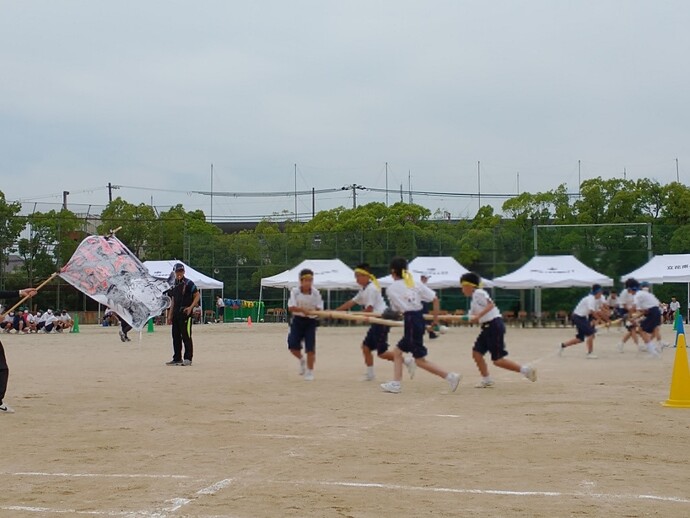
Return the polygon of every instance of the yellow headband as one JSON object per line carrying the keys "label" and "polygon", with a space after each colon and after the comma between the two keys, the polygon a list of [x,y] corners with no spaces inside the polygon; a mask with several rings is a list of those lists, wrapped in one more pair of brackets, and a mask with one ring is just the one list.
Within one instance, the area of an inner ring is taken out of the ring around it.
{"label": "yellow headband", "polygon": [[461,285],[464,286],[468,286],[475,287],[475,288],[479,287],[479,285],[468,281],[461,281]]}
{"label": "yellow headband", "polygon": [[376,287],[376,288],[380,290],[380,285],[376,277],[371,273],[361,268],[355,268],[354,273],[359,274],[367,276]]}
{"label": "yellow headband", "polygon": [[405,285],[409,288],[415,287],[414,286],[414,280],[412,276],[408,270],[404,269],[403,271],[402,269],[402,277],[405,282]]}
{"label": "yellow headband", "polygon": [[304,274],[300,276],[300,280],[305,279],[313,279],[313,275],[311,274]]}

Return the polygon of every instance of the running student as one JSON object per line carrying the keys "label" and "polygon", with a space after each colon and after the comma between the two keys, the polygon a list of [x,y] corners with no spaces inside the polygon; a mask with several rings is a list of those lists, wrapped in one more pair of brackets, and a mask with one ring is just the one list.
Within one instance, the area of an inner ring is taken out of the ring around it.
{"label": "running student", "polygon": [[[660,303],[656,296],[649,291],[649,284],[645,282],[639,283],[634,279],[628,279],[629,283],[629,288],[634,294],[634,301],[635,311],[645,316],[640,322],[640,327],[639,331],[650,357],[656,358],[660,357],[659,348],[661,348],[660,332],[661,318]],[[654,344],[655,337],[658,342],[658,346]]]}
{"label": "running student", "polygon": [[506,358],[508,353],[505,349],[505,343],[504,339],[506,330],[499,310],[486,291],[480,288],[480,276],[473,272],[467,272],[461,276],[460,282],[462,291],[464,295],[471,298],[471,302],[468,321],[480,323],[481,331],[475,342],[472,352],[473,358],[482,377],[476,388],[488,388],[494,386],[494,382],[490,376],[484,356],[489,351],[494,366],[520,373],[532,382],[536,382],[537,376],[536,369],[527,365],[520,365],[513,361]]}
{"label": "running student", "polygon": [[381,388],[386,392],[397,393],[401,392],[401,385],[403,361],[403,352],[412,353],[417,366],[448,381],[452,393],[456,390],[462,377],[454,372],[449,372],[426,359],[428,352],[423,342],[426,327],[422,309],[422,301],[433,302],[433,308],[434,324],[438,324],[439,301],[434,291],[421,283],[416,284],[407,270],[407,260],[401,257],[394,257],[390,264],[391,274],[394,280],[386,291],[391,308],[403,314],[404,320],[404,334],[393,351],[394,359],[394,376],[392,381],[381,384]]}
{"label": "running student", "polygon": [[[287,342],[289,350],[300,362],[299,373],[304,376],[305,381],[314,381],[315,349],[316,345],[315,340],[317,323],[316,316],[308,314],[313,310],[323,310],[323,300],[318,290],[313,287],[313,271],[309,269],[302,269],[299,274],[300,287],[292,288],[288,304],[288,310],[292,313],[292,317]],[[302,342],[306,353],[306,359],[302,352]]]}
{"label": "running student", "polygon": [[[359,292],[350,300],[337,307],[336,311],[348,310],[357,305],[361,306],[365,312],[381,314],[387,310],[387,306],[384,300],[377,280],[370,270],[370,266],[366,263],[361,263],[354,270],[356,281],[360,287]],[[371,324],[361,345],[365,363],[367,369],[363,379],[365,381],[375,380],[373,351],[377,352],[379,358],[390,361],[394,361],[394,354],[389,349],[388,339],[390,327],[382,324]],[[403,361],[408,369],[410,378],[413,378],[416,367],[414,360],[411,356],[406,356]]]}
{"label": "running student", "polygon": [[594,341],[596,330],[592,324],[592,320],[608,320],[608,316],[602,312],[602,308],[606,308],[601,304],[602,288],[599,284],[595,284],[588,295],[582,298],[575,308],[572,315],[572,322],[575,324],[577,331],[576,337],[560,344],[558,351],[559,357],[565,348],[574,345],[584,342],[586,343],[587,351],[586,359],[598,359],[593,350]]}
{"label": "running student", "polygon": [[628,284],[627,281],[618,299],[618,316],[624,319],[624,324],[626,332],[617,347],[619,352],[623,354],[625,343],[631,338],[638,348],[640,347],[638,339],[638,325],[635,319],[631,318],[634,308],[634,293],[628,289]]}

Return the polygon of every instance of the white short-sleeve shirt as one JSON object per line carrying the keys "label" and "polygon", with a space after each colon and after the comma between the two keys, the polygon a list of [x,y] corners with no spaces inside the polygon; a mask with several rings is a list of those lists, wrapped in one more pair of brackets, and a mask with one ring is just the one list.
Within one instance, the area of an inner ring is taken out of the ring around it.
{"label": "white short-sleeve shirt", "polygon": [[396,311],[404,313],[410,311],[421,311],[423,307],[421,302],[432,302],[436,296],[435,292],[422,283],[417,283],[412,287],[408,287],[403,279],[396,279],[386,290],[386,294],[388,298],[391,308]]}
{"label": "white short-sleeve shirt", "polygon": [[597,302],[596,298],[593,294],[589,294],[581,299],[579,303],[576,306],[573,312],[576,315],[583,317],[588,317],[589,315],[597,310]]}
{"label": "white short-sleeve shirt", "polygon": [[643,289],[638,291],[635,295],[634,301],[635,307],[639,310],[647,310],[653,307],[658,307],[660,303],[656,296]]}
{"label": "white short-sleeve shirt", "polygon": [[[486,307],[493,302],[488,292],[480,288],[474,290],[471,299],[470,310],[470,314],[477,315],[486,309]],[[479,323],[484,323],[489,322],[501,316],[498,308],[494,304],[494,308],[488,312],[479,319]]]}
{"label": "white short-sleeve shirt", "polygon": [[355,295],[352,300],[364,308],[371,306],[373,308],[373,312],[378,313],[382,313],[386,310],[387,306],[380,291],[373,282],[370,282]]}
{"label": "white short-sleeve shirt", "polygon": [[[311,293],[307,294],[302,293],[300,287],[295,287],[291,289],[290,297],[288,303],[288,307],[298,307],[307,310],[324,310],[323,301],[320,292],[312,286]],[[310,316],[310,318],[318,318],[315,316]]]}

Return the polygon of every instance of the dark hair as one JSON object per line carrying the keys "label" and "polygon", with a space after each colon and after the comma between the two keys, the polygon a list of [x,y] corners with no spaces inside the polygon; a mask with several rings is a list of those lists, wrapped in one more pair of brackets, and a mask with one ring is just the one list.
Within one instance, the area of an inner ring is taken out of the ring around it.
{"label": "dark hair", "polygon": [[300,280],[305,276],[312,276],[312,278],[314,274],[312,270],[307,268],[300,270],[299,276]]}
{"label": "dark hair", "polygon": [[591,293],[594,294],[595,294],[602,291],[602,289],[601,285],[597,284],[594,284],[591,289]]}
{"label": "dark hair", "polygon": [[473,272],[467,272],[462,275],[460,279],[460,283],[467,283],[472,284],[478,287],[481,281],[480,277],[477,273]]}
{"label": "dark hair", "polygon": [[625,288],[628,289],[632,289],[636,290],[639,289],[639,283],[636,279],[632,278],[628,278],[625,282]]}
{"label": "dark hair", "polygon": [[404,257],[396,256],[391,260],[390,265],[390,270],[394,272],[398,277],[403,277],[403,270],[406,270],[408,266],[408,262]]}
{"label": "dark hair", "polygon": [[365,262],[364,263],[357,264],[355,268],[358,269],[364,270],[372,274],[370,264]]}

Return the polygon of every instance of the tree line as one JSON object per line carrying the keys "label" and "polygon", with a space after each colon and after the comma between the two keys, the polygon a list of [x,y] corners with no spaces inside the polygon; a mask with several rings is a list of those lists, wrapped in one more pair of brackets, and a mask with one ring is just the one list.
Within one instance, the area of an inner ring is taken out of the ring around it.
{"label": "tree line", "polygon": [[[519,194],[503,203],[500,216],[488,205],[482,207],[473,218],[449,222],[421,205],[399,202],[389,206],[374,202],[349,209],[342,207],[319,212],[309,222],[296,222],[279,213],[260,222],[254,228],[227,235],[207,220],[202,210],[188,211],[180,204],[160,213],[147,204],[134,205],[120,198],[113,200],[97,218],[80,216],[66,209],[20,215],[21,204],[8,202],[0,191],[0,280],[9,289],[35,284],[56,271],[69,259],[83,237],[90,233],[105,234],[121,226],[116,235],[142,260],[181,259],[197,269],[224,282],[226,297],[257,299],[260,279],[294,266],[303,259],[338,258],[351,265],[367,261],[378,274],[385,275],[391,256],[450,256],[489,279],[513,271],[534,255],[535,237],[539,255],[572,254],[591,267],[615,279],[647,262],[648,254],[690,253],[690,188],[675,182],[664,185],[649,179],[634,180],[597,178],[583,181],[576,196],[568,193],[564,184],[550,191]],[[71,289],[58,284],[39,297],[39,304],[62,304],[77,309],[89,304]],[[567,310],[583,290],[545,290],[544,304]],[[530,303],[514,294],[501,293],[507,310]],[[672,293],[685,302],[685,291],[674,285],[656,288],[661,299]],[[23,263],[10,274],[5,272],[10,254],[18,255]],[[464,302],[458,294],[448,293],[445,302],[459,307]],[[278,305],[283,294],[272,293],[267,297]]]}

